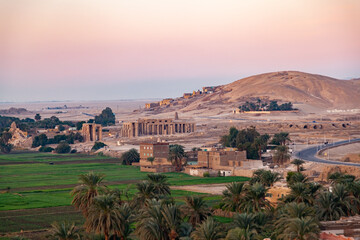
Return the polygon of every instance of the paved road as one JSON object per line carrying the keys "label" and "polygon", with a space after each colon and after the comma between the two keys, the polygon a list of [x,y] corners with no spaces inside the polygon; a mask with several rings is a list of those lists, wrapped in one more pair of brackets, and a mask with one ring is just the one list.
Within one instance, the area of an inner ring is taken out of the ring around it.
{"label": "paved road", "polygon": [[351,142],[360,142],[360,137],[356,139],[347,140],[336,142],[331,144],[323,145],[319,145],[305,149],[295,153],[295,157],[306,161],[316,162],[320,163],[333,164],[340,165],[355,166],[360,167],[360,163],[341,162],[337,161],[327,160],[319,158],[315,156],[317,152],[323,149],[331,148],[333,147],[342,145]]}

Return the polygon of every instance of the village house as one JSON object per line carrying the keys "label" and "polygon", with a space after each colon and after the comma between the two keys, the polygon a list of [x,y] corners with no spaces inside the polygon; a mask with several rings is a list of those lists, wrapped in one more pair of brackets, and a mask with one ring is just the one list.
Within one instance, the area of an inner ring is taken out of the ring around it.
{"label": "village house", "polygon": [[169,151],[169,143],[141,143],[140,146],[140,163],[139,161],[140,170],[144,172],[153,172],[157,173],[162,172],[170,172],[175,171],[175,168],[168,159]]}
{"label": "village house", "polygon": [[222,176],[244,176],[251,177],[254,170],[264,167],[261,160],[248,160],[246,157],[246,151],[238,151],[234,149],[224,149],[208,148],[204,148],[203,150],[198,152],[198,161],[196,165],[190,165],[185,167],[185,172],[191,175],[199,176],[203,176],[205,172],[206,172],[213,176],[221,175]]}
{"label": "village house", "polygon": [[188,99],[192,97],[192,93],[184,93],[183,96],[184,99]]}
{"label": "village house", "polygon": [[160,101],[160,106],[164,106],[169,105],[175,100],[171,98],[165,98],[167,99],[162,99],[164,100]]}
{"label": "village house", "polygon": [[147,103],[145,104],[145,108],[148,109],[154,108],[160,106],[160,103],[158,102],[153,102],[151,103]]}

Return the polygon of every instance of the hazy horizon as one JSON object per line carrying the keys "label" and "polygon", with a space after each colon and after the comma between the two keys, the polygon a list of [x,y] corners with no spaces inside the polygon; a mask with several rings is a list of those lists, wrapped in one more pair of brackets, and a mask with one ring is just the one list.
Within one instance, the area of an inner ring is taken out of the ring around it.
{"label": "hazy horizon", "polygon": [[358,78],[360,73],[360,1],[352,0],[321,0],[317,1],[303,0],[286,1],[276,0],[212,1],[196,0],[191,2],[158,0],[149,2],[142,0],[122,1],[108,0],[104,1],[86,0],[73,1],[67,0],[18,0],[0,2],[0,102],[75,101],[84,101],[134,99],[153,99],[171,97],[179,97],[185,92],[191,92],[207,85],[223,85],[242,78],[262,73],[291,70],[323,75],[339,79]]}

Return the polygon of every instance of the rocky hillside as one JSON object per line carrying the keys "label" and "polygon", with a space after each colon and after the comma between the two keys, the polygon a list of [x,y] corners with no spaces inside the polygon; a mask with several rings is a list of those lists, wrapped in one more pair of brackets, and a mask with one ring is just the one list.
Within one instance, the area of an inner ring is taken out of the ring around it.
{"label": "rocky hillside", "polygon": [[276,72],[257,75],[241,79],[229,84],[221,86],[215,93],[206,95],[192,100],[183,110],[188,111],[199,109],[203,109],[208,107],[212,108],[223,105],[234,107],[239,105],[239,103],[257,98],[273,100],[277,100],[280,102],[289,102],[308,105],[323,109],[332,108],[360,108],[360,80],[340,80],[325,76],[293,71],[284,71],[282,72]]}

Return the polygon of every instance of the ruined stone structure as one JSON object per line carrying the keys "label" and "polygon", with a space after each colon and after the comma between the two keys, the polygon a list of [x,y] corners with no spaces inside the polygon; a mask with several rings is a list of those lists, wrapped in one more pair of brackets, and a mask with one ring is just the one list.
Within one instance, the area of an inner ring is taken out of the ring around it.
{"label": "ruined stone structure", "polygon": [[12,134],[12,138],[9,141],[9,143],[13,145],[15,147],[31,147],[33,139],[31,138],[33,137],[28,137],[28,133],[23,131],[18,128],[15,122],[13,122],[8,132]]}
{"label": "ruined stone structure", "polygon": [[[140,166],[140,170],[146,172],[170,172],[175,171],[175,168],[168,159],[169,151],[169,144],[167,143],[144,143],[140,144],[140,160],[139,164]],[[148,161],[151,160],[153,161]]]}
{"label": "ruined stone structure", "polygon": [[82,127],[82,134],[85,142],[90,141],[101,141],[102,139],[102,127],[100,124],[90,123],[84,123]]}
{"label": "ruined stone structure", "polygon": [[195,124],[190,122],[183,121],[170,119],[138,119],[137,121],[124,123],[121,132],[121,137],[134,137],[152,135],[168,135],[180,133],[190,133],[195,131]]}

